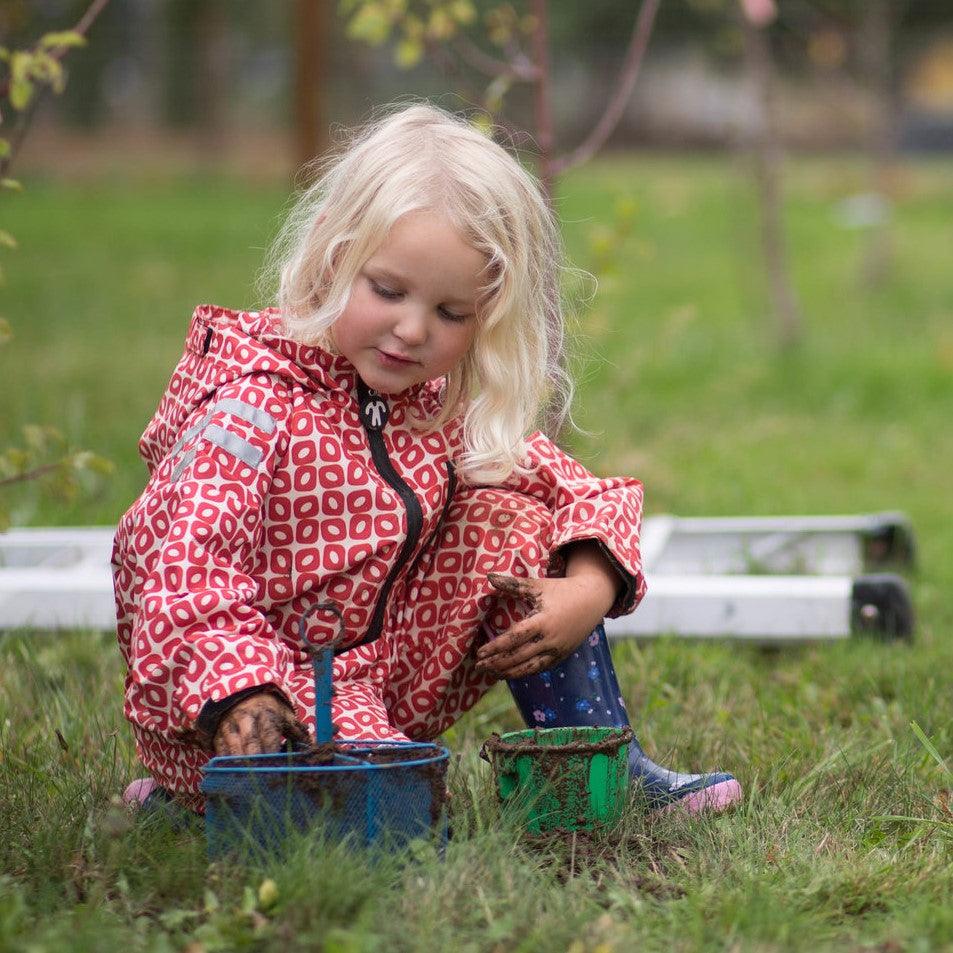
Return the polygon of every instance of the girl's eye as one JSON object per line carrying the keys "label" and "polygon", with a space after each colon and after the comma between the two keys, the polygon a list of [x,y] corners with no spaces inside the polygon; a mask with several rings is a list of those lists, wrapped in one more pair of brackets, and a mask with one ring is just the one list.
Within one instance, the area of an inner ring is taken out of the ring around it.
{"label": "girl's eye", "polygon": [[371,281],[372,288],[378,296],[387,300],[395,300],[401,298],[401,293],[385,286],[378,284],[377,282]]}
{"label": "girl's eye", "polygon": [[453,312],[441,306],[438,310],[442,317],[452,322],[461,322],[466,321],[468,315]]}

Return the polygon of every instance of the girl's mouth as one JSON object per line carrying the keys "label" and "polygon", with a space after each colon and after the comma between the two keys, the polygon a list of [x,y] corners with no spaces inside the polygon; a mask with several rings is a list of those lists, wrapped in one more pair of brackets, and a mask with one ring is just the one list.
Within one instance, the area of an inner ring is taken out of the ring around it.
{"label": "girl's mouth", "polygon": [[392,367],[407,367],[417,363],[416,361],[400,357],[389,353],[380,349],[376,349],[380,360],[385,366]]}

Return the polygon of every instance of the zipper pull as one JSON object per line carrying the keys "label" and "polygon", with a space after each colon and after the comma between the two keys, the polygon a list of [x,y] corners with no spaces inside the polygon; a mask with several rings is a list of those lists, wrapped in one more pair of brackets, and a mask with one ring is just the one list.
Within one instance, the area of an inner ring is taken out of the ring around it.
{"label": "zipper pull", "polygon": [[359,382],[358,386],[360,399],[360,417],[365,428],[369,431],[381,431],[387,422],[389,417],[389,409],[386,399],[376,391]]}

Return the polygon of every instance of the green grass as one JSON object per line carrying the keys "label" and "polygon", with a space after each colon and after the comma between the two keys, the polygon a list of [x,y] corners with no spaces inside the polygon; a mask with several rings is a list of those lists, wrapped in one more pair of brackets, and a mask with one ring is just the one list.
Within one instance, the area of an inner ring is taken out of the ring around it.
{"label": "green grass", "polygon": [[[646,483],[648,511],[689,515],[859,512],[902,508],[911,516],[921,549],[913,590],[919,615],[916,641],[908,647],[863,639],[769,653],[748,647],[669,640],[617,647],[619,673],[642,740],[652,753],[691,769],[722,767],[737,773],[747,790],[743,809],[719,819],[646,818],[637,810],[590,855],[528,845],[511,817],[498,815],[478,746],[491,731],[518,726],[505,691],[498,689],[450,731],[455,837],[442,864],[423,848],[413,857],[376,862],[329,848],[307,858],[306,846],[271,868],[206,867],[200,830],[175,832],[158,823],[133,825],[114,796],[138,772],[120,708],[121,662],[110,635],[18,633],[0,639],[0,950],[485,950],[953,950],[951,778],[910,727],[916,721],[942,757],[953,756],[952,536],[953,410],[953,165],[921,163],[903,172],[894,229],[895,267],[881,288],[862,288],[858,279],[864,236],[836,224],[836,203],[865,185],[864,167],[850,160],[800,160],[789,169],[787,220],[794,275],[807,323],[804,343],[788,355],[776,353],[757,256],[755,210],[742,169],[720,160],[661,157],[607,160],[571,177],[560,204],[570,250],[586,266],[586,231],[626,195],[636,201],[635,227],[618,270],[580,322],[578,421],[588,432],[570,441],[580,458],[599,473],[634,473]],[[112,523],[142,488],[145,474],[134,447],[181,349],[186,321],[195,302],[254,305],[253,281],[286,195],[221,180],[77,186],[35,182],[4,205],[4,227],[19,239],[20,251],[6,255],[0,308],[18,335],[0,354],[0,446],[29,421],[60,424],[72,440],[116,461],[115,478],[66,506],[27,488],[9,496],[20,524]],[[258,885],[270,876],[279,890],[272,906],[258,900]]]}

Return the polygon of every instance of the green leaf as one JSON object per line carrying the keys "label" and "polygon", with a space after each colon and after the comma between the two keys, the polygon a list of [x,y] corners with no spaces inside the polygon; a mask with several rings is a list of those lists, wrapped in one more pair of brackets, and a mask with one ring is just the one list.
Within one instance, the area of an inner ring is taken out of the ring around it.
{"label": "green leaf", "polygon": [[4,177],[6,178],[0,178],[0,187],[10,190],[17,191],[22,191],[22,185],[19,180]]}
{"label": "green leaf", "polygon": [[108,476],[114,473],[115,469],[113,462],[97,454],[91,454],[85,464],[86,471],[103,476]]}
{"label": "green leaf", "polygon": [[923,747],[924,747],[936,763],[949,775],[953,775],[953,771],[940,754],[936,748],[916,721],[912,721],[911,728]]}
{"label": "green leaf", "polygon": [[447,39],[454,35],[456,31],[456,24],[447,10],[438,7],[431,11],[427,27],[427,33],[429,37],[438,41]]}
{"label": "green leaf", "polygon": [[26,79],[11,80],[9,91],[9,100],[14,109],[21,111],[28,106],[32,98],[34,89],[33,83]]}
{"label": "green leaf", "polygon": [[380,3],[370,2],[364,4],[352,18],[347,27],[347,35],[353,39],[364,41],[373,46],[378,46],[384,43],[390,34],[391,22]]}
{"label": "green leaf", "polygon": [[176,908],[159,914],[159,921],[165,929],[173,930],[180,927],[190,920],[198,916],[197,912],[185,909]]}
{"label": "green leaf", "polygon": [[476,19],[476,10],[471,0],[453,0],[449,7],[450,13],[457,22],[463,25],[469,25]]}
{"label": "green leaf", "polygon": [[31,456],[21,448],[15,447],[8,448],[3,456],[4,461],[10,468],[12,472],[17,473],[22,472],[28,468],[31,461]]}
{"label": "green leaf", "polygon": [[13,249],[17,249],[18,244],[12,235],[4,230],[0,229],[0,245]]}
{"label": "green leaf", "polygon": [[206,888],[204,892],[204,909],[206,913],[212,913],[218,910],[220,905],[216,894],[210,889]]}
{"label": "green leaf", "polygon": [[471,125],[485,135],[492,138],[493,126],[492,117],[486,113],[477,113],[471,120]]}
{"label": "green leaf", "polygon": [[512,78],[507,75],[495,77],[487,87],[484,96],[484,107],[492,114],[498,114],[502,110],[504,98],[512,85]]}
{"label": "green leaf", "polygon": [[35,79],[47,82],[56,93],[61,93],[65,87],[65,77],[62,65],[58,60],[46,53],[37,53],[34,57],[31,73]]}
{"label": "green leaf", "polygon": [[46,431],[42,426],[34,424],[27,424],[22,426],[22,430],[26,444],[35,451],[42,452],[46,449],[48,441],[48,435]]}
{"label": "green leaf", "polygon": [[19,50],[12,53],[10,59],[10,71],[12,80],[15,81],[28,78],[32,66],[33,56],[31,52]]}
{"label": "green leaf", "polygon": [[87,42],[86,38],[80,34],[73,31],[48,32],[39,40],[39,47],[44,50],[86,46]]}
{"label": "green leaf", "polygon": [[259,886],[258,895],[258,901],[263,911],[268,911],[276,904],[279,898],[279,891],[277,885],[274,880],[270,878],[266,878]]}
{"label": "green leaf", "polygon": [[253,913],[257,908],[257,900],[255,892],[251,886],[245,885],[243,889],[242,901],[239,909],[242,913],[247,915]]}
{"label": "green leaf", "polygon": [[417,65],[423,56],[424,48],[423,44],[416,38],[405,37],[397,44],[394,58],[397,65],[404,69],[409,69]]}

